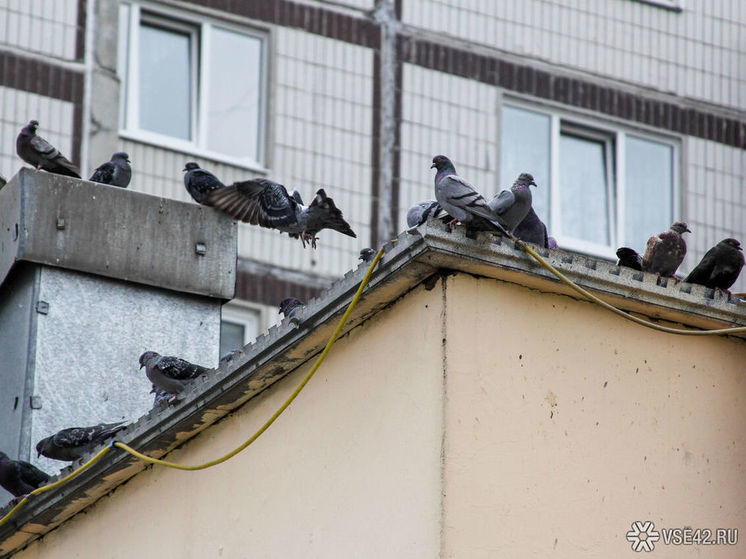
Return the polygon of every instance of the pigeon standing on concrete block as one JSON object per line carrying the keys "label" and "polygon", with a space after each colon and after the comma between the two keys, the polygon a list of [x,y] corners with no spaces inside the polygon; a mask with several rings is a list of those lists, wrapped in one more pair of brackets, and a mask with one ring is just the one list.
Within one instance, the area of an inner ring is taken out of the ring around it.
{"label": "pigeon standing on concrete block", "polygon": [[204,169],[200,168],[196,162],[187,162],[183,171],[185,171],[184,182],[186,189],[194,200],[201,205],[211,206],[213,205],[206,200],[209,193],[217,189],[225,188],[225,185],[212,173]]}
{"label": "pigeon standing on concrete block", "polygon": [[39,122],[32,119],[20,132],[16,140],[16,150],[19,157],[37,169],[43,169],[49,172],[73,177],[80,178],[80,170],[57,149],[40,136],[36,135]]}
{"label": "pigeon standing on concrete block", "polygon": [[64,429],[53,435],[40,440],[36,445],[37,453],[52,459],[64,461],[75,461],[99,446],[107,439],[112,437],[119,431],[125,428],[124,422],[101,424],[89,427],[77,427]]}
{"label": "pigeon standing on concrete block", "polygon": [[616,252],[618,259],[617,266],[622,266],[631,268],[642,272],[642,257],[634,249],[627,247],[620,247]]}
{"label": "pigeon standing on concrete block", "polygon": [[116,152],[111,157],[110,161],[104,163],[98,167],[90,177],[89,181],[125,188],[130,184],[132,172],[128,153],[122,152]]}
{"label": "pigeon standing on concrete block", "polygon": [[172,356],[164,356],[152,351],[146,351],[139,358],[140,368],[145,367],[148,379],[157,387],[169,393],[172,398],[184,390],[188,383],[208,371],[209,369]]}
{"label": "pigeon standing on concrete block", "polygon": [[545,248],[548,248],[548,241],[547,228],[532,208],[530,208],[527,214],[514,230],[513,234],[520,240],[533,243]]}
{"label": "pigeon standing on concrete block", "polygon": [[227,213],[235,219],[268,228],[273,228],[287,233],[294,238],[301,238],[304,248],[307,241],[316,249],[316,233],[324,229],[332,229],[355,239],[356,235],[344,218],[342,213],[323,189],[319,189],[310,205],[306,208],[297,190],[290,196],[284,186],[268,179],[256,178],[211,191],[207,197],[207,201],[218,209]]}
{"label": "pigeon standing on concrete block", "polygon": [[49,481],[50,476],[29,463],[21,460],[12,460],[4,453],[0,451],[0,485],[5,489],[16,497],[27,494]]}
{"label": "pigeon standing on concrete block", "polygon": [[682,235],[686,232],[691,232],[685,222],[674,222],[668,230],[652,237],[648,240],[646,251],[642,259],[642,267],[644,271],[655,273],[662,277],[672,277],[682,262],[686,254],[686,244]]}
{"label": "pigeon standing on concrete block", "polygon": [[436,198],[442,209],[453,218],[448,224],[451,228],[458,221],[468,228],[472,223],[485,221],[495,230],[508,236],[509,235],[502,225],[498,222],[497,217],[483,196],[477,191],[475,187],[458,175],[453,164],[450,159],[443,155],[438,155],[433,158],[431,168],[436,168],[437,172],[434,179]]}
{"label": "pigeon standing on concrete block", "polygon": [[733,238],[726,238],[710,249],[707,252],[699,263],[683,281],[703,285],[709,288],[716,289],[727,292],[737,279],[744,265],[744,255],[739,241]]}
{"label": "pigeon standing on concrete block", "polygon": [[435,200],[427,200],[416,203],[407,210],[407,224],[409,228],[414,228],[426,222],[431,217],[440,219],[449,218],[447,219],[453,219],[442,210],[439,203]]}
{"label": "pigeon standing on concrete block", "polygon": [[511,233],[518,227],[532,209],[532,195],[530,190],[530,186],[537,186],[532,175],[528,173],[521,173],[515,181],[509,190],[503,190],[487,204],[493,213],[497,215],[497,220],[505,229]]}

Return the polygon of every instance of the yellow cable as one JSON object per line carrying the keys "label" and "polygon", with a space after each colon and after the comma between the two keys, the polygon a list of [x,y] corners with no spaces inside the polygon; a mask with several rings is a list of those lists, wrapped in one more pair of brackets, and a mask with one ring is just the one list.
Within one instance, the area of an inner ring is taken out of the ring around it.
{"label": "yellow cable", "polygon": [[649,328],[669,333],[683,335],[728,335],[737,333],[746,332],[746,327],[734,327],[722,329],[706,330],[689,330],[673,328],[659,325],[632,315],[615,307],[574,283],[558,270],[550,264],[524,242],[514,237],[513,240],[523,249],[527,252],[543,267],[571,288],[582,295],[614,313],[634,322]]}

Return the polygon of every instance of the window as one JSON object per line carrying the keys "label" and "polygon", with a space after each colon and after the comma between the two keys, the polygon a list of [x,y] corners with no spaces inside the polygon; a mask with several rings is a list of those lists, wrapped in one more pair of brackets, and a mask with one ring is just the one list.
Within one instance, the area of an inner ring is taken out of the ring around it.
{"label": "window", "polygon": [[220,355],[221,357],[230,351],[241,348],[255,339],[258,335],[261,329],[262,319],[262,312],[258,309],[250,308],[231,303],[227,303],[222,307],[221,316],[220,345]]}
{"label": "window", "polygon": [[535,210],[562,247],[611,258],[619,246],[629,246],[643,252],[649,236],[668,228],[674,219],[675,207],[677,148],[672,140],[652,137],[637,131],[590,124],[583,119],[511,105],[503,105],[501,124],[501,185],[510,185],[520,172],[531,172],[539,186],[533,193]]}
{"label": "window", "polygon": [[216,23],[175,19],[134,4],[122,3],[120,10],[120,42],[119,49],[120,71],[123,86],[121,124],[123,134],[138,140],[164,145],[191,152],[200,152],[210,158],[249,165],[259,165],[263,158],[264,75],[265,41],[260,34],[235,30]]}

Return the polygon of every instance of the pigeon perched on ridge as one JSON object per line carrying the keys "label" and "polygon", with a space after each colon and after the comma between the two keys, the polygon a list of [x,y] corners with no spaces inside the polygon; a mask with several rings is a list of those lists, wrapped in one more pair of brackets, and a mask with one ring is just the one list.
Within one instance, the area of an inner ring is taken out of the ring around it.
{"label": "pigeon perched on ridge", "polygon": [[433,158],[431,167],[437,170],[434,181],[436,198],[442,209],[453,218],[448,223],[449,227],[453,227],[456,222],[460,222],[468,228],[474,222],[486,221],[493,229],[510,236],[504,228],[498,221],[496,215],[482,195],[478,192],[476,188],[458,175],[452,162],[445,155],[437,155]]}
{"label": "pigeon perched on ridge", "polygon": [[365,262],[372,262],[375,257],[377,253],[374,249],[370,248],[364,248],[360,250],[359,259]]}
{"label": "pigeon perched on ridge", "polygon": [[75,461],[103,443],[107,439],[126,427],[123,421],[117,423],[103,424],[87,427],[77,427],[64,429],[51,436],[45,438],[39,441],[36,446],[37,453],[52,459],[64,461]]}
{"label": "pigeon perched on ridge", "polygon": [[427,200],[416,203],[407,210],[407,224],[409,228],[414,228],[426,222],[431,217],[442,219],[446,218],[451,219],[436,200]]}
{"label": "pigeon perched on ridge", "polygon": [[36,135],[39,122],[32,119],[27,125],[23,127],[16,139],[16,150],[19,157],[37,169],[43,169],[49,172],[76,178],[81,178],[79,169],[53,146],[40,136]]}
{"label": "pigeon perched on ridge", "polygon": [[207,200],[208,194],[214,190],[225,188],[225,185],[211,172],[201,168],[196,162],[187,162],[183,171],[185,171],[184,182],[186,189],[194,200],[201,205],[212,206]]}
{"label": "pigeon perched on ridge", "polygon": [[284,317],[289,318],[293,318],[298,310],[304,308],[305,304],[299,299],[294,297],[289,297],[282,300],[279,306],[279,313],[283,314]]}
{"label": "pigeon perched on ridge", "polygon": [[12,460],[4,453],[0,451],[0,485],[5,489],[16,497],[27,494],[49,481],[50,476],[29,463],[21,460]]}
{"label": "pigeon perched on ridge", "polygon": [[139,358],[140,368],[145,367],[147,377],[155,386],[169,393],[173,399],[178,393],[182,392],[189,382],[207,372],[208,368],[193,364],[181,358],[170,356],[164,356],[152,351],[146,351]]}
{"label": "pigeon perched on ridge", "polygon": [[744,255],[739,241],[733,238],[726,238],[713,247],[709,249],[697,266],[691,271],[684,281],[690,283],[700,284],[710,288],[728,292],[730,297],[729,289],[736,281],[744,265]]}
{"label": "pigeon perched on ridge", "polygon": [[316,233],[323,229],[333,229],[354,239],[356,235],[344,218],[341,211],[336,207],[332,198],[328,197],[323,189],[319,189],[310,205],[306,208],[297,190],[290,196],[283,185],[264,178],[257,178],[241,182],[235,182],[230,186],[211,191],[207,197],[208,202],[217,208],[231,215],[234,219],[267,228],[273,228],[287,233],[294,238],[301,238],[304,248],[308,241],[315,250],[317,240]]}
{"label": "pigeon perched on ridge", "polygon": [[642,272],[642,257],[634,249],[627,247],[620,247],[616,252],[618,259],[617,266],[622,266],[631,268]]}
{"label": "pigeon perched on ridge", "polygon": [[686,254],[686,244],[682,235],[686,232],[691,232],[685,222],[674,222],[668,230],[664,232],[649,238],[646,251],[642,258],[642,267],[644,271],[655,273],[662,277],[672,277],[682,262]]}
{"label": "pigeon perched on ridge", "polygon": [[509,190],[503,190],[487,204],[495,215],[497,215],[497,220],[505,229],[511,233],[518,227],[532,209],[532,195],[530,190],[530,186],[537,186],[532,175],[528,173],[521,173],[515,181]]}
{"label": "pigeon perched on ridge", "polygon": [[98,167],[90,177],[89,181],[125,188],[130,184],[132,172],[128,153],[122,152],[116,152],[111,157],[110,161],[104,163]]}
{"label": "pigeon perched on ridge", "polygon": [[530,208],[528,213],[513,231],[514,236],[523,241],[533,243],[548,249],[548,241],[547,228],[532,208]]}

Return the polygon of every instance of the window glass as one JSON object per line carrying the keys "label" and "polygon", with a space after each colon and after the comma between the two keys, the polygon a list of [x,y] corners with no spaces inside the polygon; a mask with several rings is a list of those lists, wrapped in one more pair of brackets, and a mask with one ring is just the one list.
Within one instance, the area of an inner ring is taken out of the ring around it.
{"label": "window glass", "polygon": [[609,220],[608,177],[606,165],[606,142],[568,134],[560,134],[559,183],[561,203],[562,234],[600,244],[609,244]]}
{"label": "window glass", "polygon": [[146,23],[140,25],[139,64],[140,75],[139,84],[140,128],[181,139],[190,140],[192,124],[191,43],[192,38],[191,34],[164,28]]}
{"label": "window glass", "polygon": [[212,32],[209,53],[209,73],[207,119],[207,147],[213,151],[258,160],[259,130],[261,64],[262,56],[261,50],[262,44],[260,39],[214,27]]}
{"label": "window glass", "polygon": [[221,322],[220,339],[220,355],[221,357],[230,351],[244,347],[245,326],[241,324],[224,320]]}
{"label": "window glass", "polygon": [[528,172],[533,175],[538,187],[532,190],[534,210],[549,227],[550,158],[550,141],[551,119],[549,115],[512,107],[505,106],[502,115],[502,131],[500,177],[500,184],[497,191],[510,187],[521,172]]}
{"label": "window glass", "polygon": [[644,251],[648,238],[653,234],[666,230],[673,221],[672,211],[673,173],[673,146],[628,135],[626,144],[625,241],[627,245],[639,251]]}

